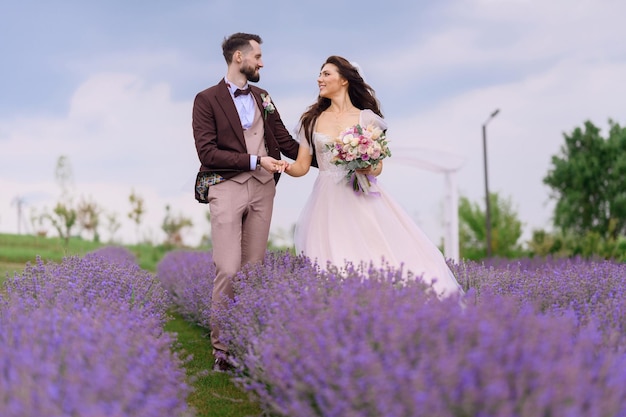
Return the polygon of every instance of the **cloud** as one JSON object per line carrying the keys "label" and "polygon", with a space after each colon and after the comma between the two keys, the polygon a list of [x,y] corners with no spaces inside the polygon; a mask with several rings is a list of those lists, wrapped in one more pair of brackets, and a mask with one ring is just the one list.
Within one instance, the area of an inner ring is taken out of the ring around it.
{"label": "cloud", "polygon": [[[130,208],[128,197],[133,189],[146,199],[148,211],[147,217],[157,238],[166,203],[172,202],[174,212],[184,209],[176,206],[185,204],[181,196],[185,191],[191,196],[192,182],[198,167],[191,129],[191,101],[179,102],[171,100],[169,85],[161,83],[148,84],[138,77],[127,74],[94,74],[77,88],[70,101],[68,114],[57,118],[36,116],[2,122],[2,138],[0,142],[0,163],[3,168],[3,190],[0,210],[3,229],[16,230],[16,225],[7,220],[13,217],[7,214],[11,199],[18,195],[38,196],[36,204],[52,207],[57,196],[58,186],[54,185],[55,165],[60,155],[66,156],[72,169],[77,196],[91,196],[109,210],[118,212],[122,218]],[[200,215],[197,222],[206,221]]]}
{"label": "cloud", "polygon": [[439,91],[449,91],[449,83],[456,89],[505,83],[541,73],[564,60],[573,64],[600,63],[623,59],[626,47],[617,41],[626,35],[626,31],[621,23],[621,18],[626,12],[626,3],[610,0],[596,2],[587,0],[573,2],[565,0],[538,2],[523,0],[511,1],[474,0],[459,2],[445,2],[434,17],[438,22],[426,32],[415,29],[407,34],[408,41],[399,43],[385,50],[379,58],[368,63],[366,70],[382,74],[394,73],[393,81],[399,88],[411,84],[416,94],[427,84],[435,84]]}
{"label": "cloud", "polygon": [[[622,123],[619,119],[626,87],[620,81],[626,69],[626,63],[589,63],[585,65],[561,62],[545,71],[515,82],[472,90],[458,95],[410,118],[390,120],[390,136],[396,143],[406,147],[415,146],[444,149],[465,156],[467,161],[459,173],[460,192],[474,201],[484,201],[484,181],[482,135],[482,125],[497,107],[502,110],[487,126],[487,141],[490,191],[512,198],[514,205],[518,207],[521,220],[527,224],[526,238],[530,237],[530,228],[550,228],[551,204],[548,198],[549,189],[541,183],[550,168],[550,156],[557,154],[563,141],[563,133],[568,133],[588,120],[606,129],[609,116]],[[429,197],[435,190],[430,183],[420,188]]]}

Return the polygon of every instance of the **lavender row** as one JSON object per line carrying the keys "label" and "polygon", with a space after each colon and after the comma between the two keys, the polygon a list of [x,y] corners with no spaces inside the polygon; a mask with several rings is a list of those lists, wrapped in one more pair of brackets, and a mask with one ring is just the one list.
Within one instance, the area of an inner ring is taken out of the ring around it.
{"label": "lavender row", "polygon": [[151,416],[158,415],[187,416],[193,414],[185,402],[190,389],[187,383],[182,359],[170,349],[175,341],[172,335],[163,331],[167,310],[171,302],[167,293],[152,275],[138,267],[131,256],[117,249],[107,249],[79,257],[68,257],[59,263],[43,263],[39,258],[34,265],[27,265],[23,273],[7,280],[0,302],[0,415],[8,417],[19,416]]}
{"label": "lavender row", "polygon": [[[268,253],[264,265],[246,269],[236,278],[236,299],[229,308],[215,313],[222,324],[230,348],[241,365],[237,383],[254,393],[268,411],[281,416],[535,416],[539,415],[604,416],[626,415],[625,294],[626,268],[620,264],[574,260],[519,262],[486,266],[470,262],[451,266],[468,293],[462,300],[432,298],[421,283],[399,284],[400,271],[364,264],[341,275],[322,271],[306,259],[285,253]],[[179,285],[198,285],[180,274]],[[177,262],[184,264],[185,253],[178,253]],[[214,273],[206,269],[205,277]]]}
{"label": "lavender row", "polygon": [[156,276],[163,286],[171,295],[175,310],[187,320],[208,328],[209,324],[211,305],[211,299],[215,269],[211,252],[203,251],[176,250],[166,253],[157,266]]}
{"label": "lavender row", "polygon": [[452,266],[456,275],[466,287],[473,289],[474,296],[478,302],[487,295],[504,295],[510,298],[510,302],[520,306],[529,305],[537,311],[545,314],[560,315],[573,314],[581,326],[591,322],[602,330],[606,345],[616,348],[624,348],[626,333],[626,264],[603,260],[589,261],[578,258],[571,259],[548,259],[541,262],[534,260],[520,260],[486,266],[478,263],[466,262]]}

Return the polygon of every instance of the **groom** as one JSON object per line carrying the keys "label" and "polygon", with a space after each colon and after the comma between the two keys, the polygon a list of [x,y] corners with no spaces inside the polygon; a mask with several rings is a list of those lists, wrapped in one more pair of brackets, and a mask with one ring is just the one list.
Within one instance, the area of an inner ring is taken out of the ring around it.
{"label": "groom", "polygon": [[[201,164],[200,171],[210,171],[212,184],[209,188],[207,198],[210,211],[214,261],[216,270],[212,299],[213,309],[224,305],[224,297],[233,298],[232,278],[245,264],[262,262],[266,252],[277,182],[286,162],[281,160],[281,153],[295,160],[298,152],[298,142],[294,140],[284,125],[267,91],[249,84],[260,80],[259,70],[263,67],[261,48],[262,39],[256,34],[236,33],[223,40],[222,49],[227,65],[226,76],[217,84],[197,94],[193,105],[192,124],[196,149]],[[211,328],[211,339],[216,360],[213,370],[226,371],[233,367],[226,346],[220,341],[220,327],[212,319]]]}

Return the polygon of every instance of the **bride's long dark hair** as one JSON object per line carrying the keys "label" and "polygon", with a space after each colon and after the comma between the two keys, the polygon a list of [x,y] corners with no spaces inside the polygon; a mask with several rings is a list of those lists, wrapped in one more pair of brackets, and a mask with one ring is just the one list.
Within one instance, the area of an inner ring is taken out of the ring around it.
{"label": "bride's long dark hair", "polygon": [[[378,99],[376,98],[374,89],[368,84],[364,80],[358,70],[346,59],[340,56],[333,55],[327,58],[325,62],[320,68],[327,64],[332,64],[336,66],[341,77],[348,81],[348,93],[352,104],[360,110],[369,109],[381,117],[383,117]],[[309,144],[312,144],[313,130],[317,119],[324,110],[328,109],[331,103],[330,99],[319,96],[317,101],[308,108],[302,115],[300,119],[301,128],[304,129],[305,136]]]}

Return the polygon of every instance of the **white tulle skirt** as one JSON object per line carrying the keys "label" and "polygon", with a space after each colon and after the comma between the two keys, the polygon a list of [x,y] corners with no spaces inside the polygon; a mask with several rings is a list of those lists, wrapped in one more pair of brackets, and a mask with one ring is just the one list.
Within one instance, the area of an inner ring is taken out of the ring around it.
{"label": "white tulle skirt", "polygon": [[341,268],[347,261],[357,264],[361,262],[387,263],[397,267],[403,266],[403,270],[409,272],[415,277],[419,277],[428,283],[432,283],[437,295],[446,296],[463,292],[440,251],[429,239],[402,208],[388,195],[380,184],[373,185],[373,189],[377,194],[355,194],[346,180],[337,181],[336,175],[320,170],[312,191],[296,225],[294,240],[297,253],[303,253],[324,269],[328,262]]}

